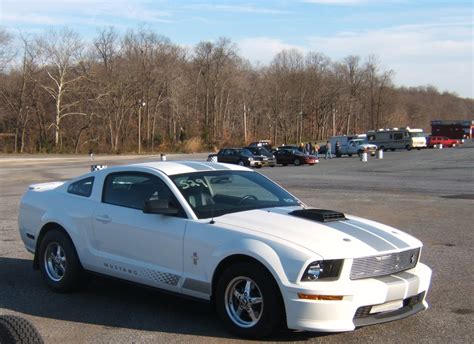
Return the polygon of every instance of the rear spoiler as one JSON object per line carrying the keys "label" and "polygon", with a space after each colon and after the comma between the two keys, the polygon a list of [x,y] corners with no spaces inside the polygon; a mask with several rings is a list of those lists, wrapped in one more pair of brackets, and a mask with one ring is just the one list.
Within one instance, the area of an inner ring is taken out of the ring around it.
{"label": "rear spoiler", "polygon": [[62,181],[57,181],[55,182],[41,183],[29,185],[28,188],[28,190],[33,191],[42,191],[51,190],[56,188],[64,184],[66,182]]}

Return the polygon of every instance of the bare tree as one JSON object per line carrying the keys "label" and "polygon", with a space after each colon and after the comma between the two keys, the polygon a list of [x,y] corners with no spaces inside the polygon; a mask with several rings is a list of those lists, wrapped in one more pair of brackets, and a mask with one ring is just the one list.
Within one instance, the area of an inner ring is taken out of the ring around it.
{"label": "bare tree", "polygon": [[83,45],[77,33],[66,28],[60,31],[51,30],[46,35],[38,37],[36,41],[37,55],[41,60],[43,69],[48,77],[42,80],[38,79],[37,82],[51,97],[54,101],[55,105],[55,111],[54,120],[52,124],[55,133],[54,138],[54,142],[56,149],[60,148],[61,121],[66,117],[71,116],[87,116],[88,114],[78,110],[81,101],[74,92],[74,89],[84,76],[79,65],[81,61],[83,49]]}

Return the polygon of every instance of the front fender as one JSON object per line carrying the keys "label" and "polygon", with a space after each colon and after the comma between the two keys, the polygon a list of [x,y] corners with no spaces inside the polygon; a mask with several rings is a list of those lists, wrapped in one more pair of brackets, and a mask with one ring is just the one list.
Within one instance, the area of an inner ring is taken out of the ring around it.
{"label": "front fender", "polygon": [[240,240],[230,242],[219,247],[213,252],[212,257],[213,264],[210,267],[210,276],[214,276],[215,271],[220,262],[229,257],[235,255],[244,255],[255,259],[258,261],[268,269],[277,281],[280,280],[285,283],[288,283],[288,279],[279,256],[268,244],[254,239],[245,238]]}
{"label": "front fender", "polygon": [[210,267],[210,276],[214,276],[217,266],[225,259],[234,255],[246,255],[258,261],[268,269],[278,283],[280,287],[287,286],[296,282],[298,276],[305,263],[309,259],[317,258],[313,253],[293,246],[275,242],[268,243],[254,238],[245,238],[229,242],[221,246],[216,248],[212,255],[212,263]]}

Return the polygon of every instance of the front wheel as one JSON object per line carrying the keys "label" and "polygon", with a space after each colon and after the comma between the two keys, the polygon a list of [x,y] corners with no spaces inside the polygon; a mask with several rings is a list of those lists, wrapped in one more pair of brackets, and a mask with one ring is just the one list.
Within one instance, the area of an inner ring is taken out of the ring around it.
{"label": "front wheel", "polygon": [[239,166],[245,166],[245,164],[241,159],[238,163]]}
{"label": "front wheel", "polygon": [[283,313],[283,308],[280,293],[276,284],[271,274],[263,267],[256,264],[248,263],[239,263],[229,267],[222,275],[218,282],[216,292],[216,305],[218,313],[227,328],[232,332],[239,336],[246,338],[263,338],[274,332],[282,325]]}
{"label": "front wheel", "polygon": [[294,165],[297,166],[298,166],[302,163],[301,162],[299,159],[295,159],[294,161]]}
{"label": "front wheel", "polygon": [[79,285],[80,274],[82,269],[73,244],[67,235],[57,229],[47,232],[40,245],[39,254],[40,269],[42,277],[50,288],[54,291],[59,292],[68,292],[76,289]]}
{"label": "front wheel", "polygon": [[12,315],[0,315],[0,343],[5,344],[16,344],[20,343],[39,344],[43,344],[44,342],[40,334],[33,324],[28,320],[24,318],[18,316]]}

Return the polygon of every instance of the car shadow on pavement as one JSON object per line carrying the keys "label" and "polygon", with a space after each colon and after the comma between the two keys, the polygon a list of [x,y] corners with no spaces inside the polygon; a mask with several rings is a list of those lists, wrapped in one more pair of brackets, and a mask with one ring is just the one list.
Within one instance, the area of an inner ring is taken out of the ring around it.
{"label": "car shadow on pavement", "polygon": [[[77,292],[65,294],[54,293],[43,283],[39,271],[32,270],[32,260],[0,257],[0,309],[9,310],[38,317],[88,324],[98,325],[108,328],[123,328],[137,330],[223,338],[234,338],[223,327],[210,303],[180,297],[153,289],[139,286],[95,275],[86,275],[81,289]],[[268,340],[275,341],[301,341],[327,335],[322,333],[302,332],[283,330]]]}

